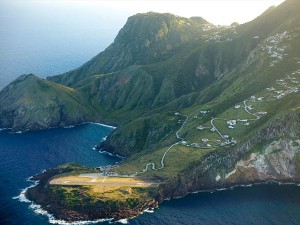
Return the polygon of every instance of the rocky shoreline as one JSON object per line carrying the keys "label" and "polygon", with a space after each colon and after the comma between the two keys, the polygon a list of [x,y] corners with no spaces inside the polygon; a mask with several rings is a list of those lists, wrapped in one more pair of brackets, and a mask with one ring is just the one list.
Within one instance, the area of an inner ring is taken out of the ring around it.
{"label": "rocky shoreline", "polygon": [[[69,222],[87,220],[95,220],[113,218],[116,220],[131,218],[140,214],[147,208],[155,208],[163,201],[168,198],[177,198],[192,193],[204,191],[213,191],[227,189],[238,186],[244,186],[267,182],[290,183],[300,183],[300,165],[298,159],[300,152],[300,141],[298,137],[300,114],[296,113],[291,113],[267,126],[242,143],[231,149],[225,149],[208,154],[199,162],[197,162],[175,177],[168,179],[157,188],[151,195],[151,197],[141,198],[132,206],[112,200],[105,202],[100,199],[98,203],[87,202],[78,204],[74,207],[67,204],[68,200],[60,196],[57,192],[53,192],[53,186],[49,186],[49,182],[53,177],[68,173],[77,172],[96,171],[93,169],[84,167],[77,165],[71,165],[52,169],[31,178],[36,181],[40,181],[38,185],[27,190],[26,197],[37,204],[41,205],[41,208],[54,215],[56,219],[67,221]],[[253,147],[258,143],[265,143],[261,150],[253,152]],[[74,200],[87,197],[79,193]],[[275,138],[284,133],[285,138]]]}
{"label": "rocky shoreline", "polygon": [[[117,210],[112,207],[103,207],[95,208],[90,204],[82,205],[77,208],[71,207],[53,191],[49,183],[52,178],[59,176],[63,174],[72,172],[70,168],[64,169],[57,168],[53,168],[32,177],[30,181],[38,181],[37,185],[28,189],[25,194],[26,198],[31,201],[38,205],[45,211],[53,216],[57,220],[62,220],[68,222],[83,221],[87,221],[108,220],[117,221],[121,219],[126,219],[131,218],[138,215],[142,213],[147,209],[151,209],[157,207],[159,202],[154,199],[149,199],[133,207],[124,206],[120,206]],[[79,200],[82,196],[78,196]],[[110,203],[113,204],[113,201]]]}
{"label": "rocky shoreline", "polygon": [[[180,196],[173,196],[169,195],[168,197],[164,196],[167,190],[164,191],[164,195],[159,189],[157,193],[157,198],[147,202],[133,209],[123,208],[119,208],[118,212],[110,212],[108,208],[100,214],[96,213],[92,213],[88,214],[80,211],[70,209],[58,199],[49,192],[49,181],[54,177],[67,172],[68,171],[55,168],[54,169],[50,169],[31,178],[31,181],[38,181],[38,184],[34,187],[29,188],[26,192],[25,195],[28,199],[36,204],[40,205],[42,209],[53,216],[55,220],[69,222],[69,223],[79,221],[117,221],[125,219],[129,219],[138,215],[142,213],[148,209],[153,209],[158,207],[164,200],[169,199],[175,199],[184,197],[189,194],[193,194],[201,192],[213,192],[220,191],[237,188],[238,187],[250,187],[254,185],[259,185],[272,183],[280,185],[295,185],[300,186],[300,179],[288,179],[280,181],[281,180],[267,180],[263,181],[239,183],[231,184],[227,183],[227,184],[221,186],[217,184],[213,187],[204,188],[197,191],[187,192]],[[162,186],[162,188],[166,188],[166,186]]]}

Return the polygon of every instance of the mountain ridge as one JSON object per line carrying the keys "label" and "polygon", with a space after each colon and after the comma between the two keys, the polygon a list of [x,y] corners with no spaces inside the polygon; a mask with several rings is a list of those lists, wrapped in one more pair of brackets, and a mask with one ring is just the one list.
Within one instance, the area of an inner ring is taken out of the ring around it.
{"label": "mountain ridge", "polygon": [[[275,8],[271,8],[249,23],[225,27],[216,27],[201,18],[188,19],[167,14],[148,13],[131,16],[114,41],[106,50],[78,69],[46,80],[41,80],[32,76],[32,82],[27,83],[22,76],[13,85],[24,88],[33,83],[37,93],[43,93],[45,85],[59,94],[65,106],[82,107],[74,118],[95,119],[99,119],[119,126],[96,148],[127,157],[120,165],[108,170],[121,176],[136,176],[143,179],[159,182],[160,186],[149,194],[155,201],[160,202],[166,197],[182,196],[189,192],[228,187],[233,185],[272,180],[299,182],[300,154],[300,132],[298,128],[300,109],[299,95],[300,83],[300,15],[298,11],[300,1],[288,0]],[[5,118],[13,118],[13,113],[23,106],[25,91],[7,87],[0,94],[0,105],[12,105],[11,113]],[[11,104],[14,95],[20,100],[19,104]],[[35,105],[40,101],[36,96],[30,95]],[[77,96],[74,101],[72,91]],[[71,207],[80,207],[74,203]],[[0,124],[4,124],[1,116]],[[2,109],[4,113],[10,110]]]}

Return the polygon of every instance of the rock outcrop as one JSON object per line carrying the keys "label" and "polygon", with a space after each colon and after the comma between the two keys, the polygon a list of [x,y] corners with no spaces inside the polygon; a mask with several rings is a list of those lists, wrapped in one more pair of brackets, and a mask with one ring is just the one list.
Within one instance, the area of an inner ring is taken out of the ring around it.
{"label": "rock outcrop", "polygon": [[299,140],[300,126],[300,113],[293,112],[288,114],[260,130],[245,141],[239,144],[234,148],[228,148],[208,154],[200,162],[196,162],[174,179],[172,179],[166,184],[161,186],[161,191],[163,198],[167,197],[182,196],[190,192],[195,192],[203,190],[212,190],[220,188],[227,188],[237,185],[257,183],[269,181],[294,182],[300,182],[300,163],[299,159],[300,149]]}

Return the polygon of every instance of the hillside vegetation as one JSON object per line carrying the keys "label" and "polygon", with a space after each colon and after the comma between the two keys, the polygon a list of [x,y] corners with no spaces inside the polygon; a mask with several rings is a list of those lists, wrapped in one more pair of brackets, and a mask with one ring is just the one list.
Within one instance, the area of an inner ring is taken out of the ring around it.
{"label": "hillside vegetation", "polygon": [[[251,161],[257,170],[251,178],[256,177],[262,180],[292,178],[298,177],[295,162],[299,160],[298,148],[292,146],[292,142],[298,143],[300,131],[285,118],[293,118],[297,124],[300,107],[299,97],[300,79],[300,2],[296,0],[288,0],[277,7],[272,7],[252,21],[241,25],[235,24],[227,27],[215,26],[199,17],[184,18],[169,14],[148,13],[138,14],[130,17],[113,42],[108,48],[77,69],[72,71],[43,80],[33,76],[23,76],[4,89],[0,94],[0,127],[12,127],[16,130],[36,129],[101,120],[118,126],[105,142],[99,143],[98,148],[128,157],[114,172],[125,175],[132,174],[150,179],[163,181],[168,185],[181,184],[181,193],[174,191],[177,195],[205,186],[207,182],[212,186],[225,186],[240,181],[236,178],[229,179],[241,165],[245,167],[247,159]],[[261,175],[258,163],[263,156],[266,162],[274,162],[270,168],[271,177]],[[191,177],[193,185],[186,185],[183,181],[188,182],[185,177]],[[274,145],[282,150],[281,154],[277,154]],[[282,154],[285,145],[290,152]],[[287,174],[285,178],[277,174]],[[195,176],[199,171],[200,177]],[[286,161],[286,165],[279,164]],[[245,174],[250,172],[244,169]]]}
{"label": "hillside vegetation", "polygon": [[89,104],[80,92],[74,89],[41,79],[33,75],[23,75],[3,89],[0,93],[0,127],[4,127],[11,128],[15,131],[33,130],[46,129],[51,127],[68,126],[89,121],[95,121],[100,120],[98,112],[92,107]]}

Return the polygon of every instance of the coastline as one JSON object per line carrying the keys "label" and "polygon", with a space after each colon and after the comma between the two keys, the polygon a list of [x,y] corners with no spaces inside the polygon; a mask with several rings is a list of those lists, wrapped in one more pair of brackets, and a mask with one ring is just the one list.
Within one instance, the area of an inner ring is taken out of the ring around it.
{"label": "coastline", "polygon": [[[114,130],[118,128],[114,126],[102,123],[96,122],[82,122],[84,123],[74,124],[76,125],[61,126],[49,127],[44,129],[34,130],[30,129],[22,130],[12,131],[9,133],[14,134],[21,134],[26,132],[37,131],[41,131],[45,130],[61,128],[66,129],[75,128],[75,127],[87,124],[92,124],[104,127],[110,128]],[[13,130],[12,126],[11,128],[0,128],[0,132],[6,130]]]}
{"label": "coastline", "polygon": [[174,199],[174,200],[183,198],[189,195],[191,195],[201,193],[212,193],[212,194],[217,192],[235,190],[233,189],[240,188],[250,188],[254,186],[267,185],[269,184],[274,185],[290,185],[300,187],[300,183],[294,182],[284,182],[276,180],[266,180],[268,181],[250,183],[240,184],[233,185],[225,188],[221,188],[209,189],[191,192],[189,192],[182,196],[173,197],[164,199],[164,201],[168,201]]}
{"label": "coastline", "polygon": [[[73,171],[69,170],[62,171],[59,167],[57,168],[49,169],[41,173],[34,176],[28,178],[27,181],[35,183],[28,187],[23,189],[19,195],[13,198],[18,200],[21,202],[30,203],[29,208],[35,213],[40,215],[47,216],[49,223],[53,224],[68,225],[74,225],[93,224],[101,222],[117,222],[122,223],[126,225],[128,220],[141,214],[145,212],[153,212],[149,209],[153,209],[159,203],[153,199],[149,199],[137,207],[130,209],[122,207],[121,206],[120,211],[115,212],[105,209],[106,212],[102,215],[109,215],[96,218],[95,219],[95,215],[87,215],[91,217],[87,217],[86,214],[79,211],[75,211],[69,208],[63,208],[67,206],[65,205],[63,206],[59,205],[60,210],[54,209],[57,205],[59,202],[52,201],[53,197],[51,192],[49,192],[49,181],[54,177],[62,175]],[[74,218],[82,217],[86,219],[74,219]],[[45,201],[45,195],[47,199]],[[47,206],[50,210],[50,212],[47,208]]]}
{"label": "coastline", "polygon": [[96,146],[92,148],[94,150],[99,152],[99,153],[111,156],[121,158],[119,159],[123,159],[126,157],[120,156],[121,155],[111,153],[107,151],[103,151],[100,149],[96,147],[98,146]]}
{"label": "coastline", "polygon": [[[21,202],[30,203],[29,208],[35,213],[40,215],[47,216],[49,223],[53,224],[66,225],[78,225],[93,224],[101,222],[107,222],[112,223],[116,222],[124,224],[127,224],[129,220],[135,217],[144,213],[154,213],[154,208],[157,208],[163,201],[174,200],[186,197],[188,195],[206,192],[209,193],[213,193],[223,191],[228,191],[233,190],[237,188],[249,188],[253,186],[265,185],[269,184],[274,185],[291,185],[295,186],[300,187],[300,183],[292,182],[287,182],[275,180],[269,180],[262,182],[251,183],[239,184],[234,185],[224,188],[217,188],[213,189],[201,190],[193,192],[189,192],[182,196],[176,196],[168,198],[165,198],[159,201],[156,201],[155,205],[152,204],[151,206],[142,208],[133,214],[124,218],[116,218],[112,217],[108,218],[102,218],[94,220],[93,219],[83,220],[76,220],[72,221],[56,218],[55,214],[49,212],[43,208],[43,206],[36,203],[32,200],[30,200],[26,194],[27,191],[38,186],[42,181],[35,178],[42,174],[35,175],[27,179],[27,181],[34,182],[34,184],[22,190],[19,196],[14,197],[14,199],[18,199]],[[49,171],[44,171],[41,173],[44,174]]]}

